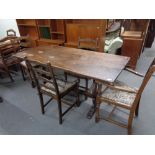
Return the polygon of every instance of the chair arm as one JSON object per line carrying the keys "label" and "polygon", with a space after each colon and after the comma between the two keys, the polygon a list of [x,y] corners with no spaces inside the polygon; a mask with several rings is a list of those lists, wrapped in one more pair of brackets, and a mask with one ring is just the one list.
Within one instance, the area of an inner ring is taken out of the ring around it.
{"label": "chair arm", "polygon": [[137,93],[137,90],[133,88],[126,88],[119,86],[112,85],[106,84],[105,83],[106,86],[112,89],[119,90],[120,91],[124,91],[130,93]]}
{"label": "chair arm", "polygon": [[138,72],[134,70],[129,68],[125,68],[125,70],[132,73],[141,77],[144,77],[145,75]]}

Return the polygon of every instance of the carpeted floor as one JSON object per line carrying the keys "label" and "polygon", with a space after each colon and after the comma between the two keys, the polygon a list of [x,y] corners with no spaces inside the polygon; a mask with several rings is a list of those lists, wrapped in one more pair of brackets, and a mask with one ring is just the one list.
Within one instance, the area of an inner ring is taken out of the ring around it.
{"label": "carpeted floor", "polygon": [[[117,135],[115,134],[122,135],[127,134],[126,129],[120,127],[110,123],[103,120],[96,124],[94,118],[90,119],[90,120],[85,117],[92,103],[91,98],[82,103],[80,107],[72,109],[64,118],[64,121],[62,125],[59,125],[58,120],[57,105],[54,101],[46,107],[45,115],[41,115],[39,100],[36,89],[32,89],[28,81],[23,81],[19,72],[18,75],[14,75],[15,81],[14,83],[9,82],[9,78],[0,79],[0,96],[3,96],[4,102],[0,104],[0,134],[11,134],[16,135],[27,134],[34,135],[38,134],[43,135],[51,134],[53,135],[58,134],[65,135],[63,134],[72,135],[77,135],[81,134],[88,135],[106,135],[104,134]],[[142,95],[139,114],[138,118],[135,118],[133,124],[133,134],[155,134],[155,105],[154,101],[155,97],[155,78],[153,75],[150,81],[144,91]],[[152,60],[155,56],[155,43],[152,48],[145,49],[140,58],[137,64],[136,70],[140,72],[145,73],[148,67]],[[136,87],[140,86],[142,79],[125,71],[123,71],[119,77],[119,80],[125,81],[132,86]],[[103,114],[107,112],[104,109]]]}

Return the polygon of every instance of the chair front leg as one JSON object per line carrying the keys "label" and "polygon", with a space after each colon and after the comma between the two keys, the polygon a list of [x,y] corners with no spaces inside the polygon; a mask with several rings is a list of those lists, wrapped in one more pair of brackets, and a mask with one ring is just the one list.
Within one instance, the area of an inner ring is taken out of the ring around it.
{"label": "chair front leg", "polygon": [[135,116],[138,116],[139,111],[139,107],[141,96],[136,107],[135,114]]}
{"label": "chair front leg", "polygon": [[101,102],[97,99],[96,100],[96,108],[95,121],[97,124],[100,120],[100,106]]}
{"label": "chair front leg", "polygon": [[5,71],[6,71],[11,80],[11,82],[14,82],[14,79],[13,79],[11,74],[8,68],[6,67],[5,66]]}
{"label": "chair front leg", "polygon": [[24,82],[26,80],[25,75],[24,69],[20,64],[20,68],[22,75]]}
{"label": "chair front leg", "polygon": [[62,124],[62,108],[61,99],[57,99],[59,100],[56,102],[58,102],[58,106],[59,116],[59,124]]}
{"label": "chair front leg", "polygon": [[134,111],[130,111],[130,112],[128,120],[128,134],[131,135],[132,133],[132,124],[134,116]]}
{"label": "chair front leg", "polygon": [[80,106],[79,93],[79,84],[77,84],[76,89],[76,96],[77,94],[76,99],[76,104],[78,108]]}
{"label": "chair front leg", "polygon": [[41,108],[42,115],[43,114],[45,113],[44,106],[43,96],[42,93],[39,92],[39,96]]}

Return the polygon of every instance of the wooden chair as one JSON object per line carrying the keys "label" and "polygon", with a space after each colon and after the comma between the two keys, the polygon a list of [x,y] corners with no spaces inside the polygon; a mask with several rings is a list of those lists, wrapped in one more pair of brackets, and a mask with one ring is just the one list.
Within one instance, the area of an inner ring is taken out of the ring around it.
{"label": "wooden chair", "polygon": [[[62,118],[73,106],[78,105],[79,105],[78,85],[78,82],[69,82],[58,79],[57,80],[54,74],[53,69],[50,64],[51,63],[44,64],[35,61],[31,61],[25,58],[26,63],[28,67],[32,73],[35,80],[35,83],[37,87],[40,100],[41,107],[42,113],[43,115],[45,112],[45,106],[53,99],[57,100],[58,105],[59,117],[59,124],[62,124]],[[72,91],[76,91],[76,100],[75,102],[71,104],[68,100],[64,100],[64,97],[70,93]],[[43,97],[43,95],[47,95],[52,98],[49,101],[44,104]],[[63,112],[62,111],[62,103],[69,105],[69,108]],[[38,68],[33,66],[39,66],[39,68]]]}
{"label": "wooden chair", "polygon": [[12,29],[8,29],[10,30],[7,30],[7,36],[16,36],[16,31]]}
{"label": "wooden chair", "polygon": [[0,70],[3,72],[7,73],[10,78],[12,82],[14,81],[11,74],[10,69],[10,67],[17,65],[21,62],[20,61],[19,59],[14,57],[13,54],[14,54],[18,51],[19,47],[17,41],[16,42],[15,38],[6,37],[4,38],[0,41]]}
{"label": "wooden chair", "polygon": [[[88,38],[83,38],[79,37],[78,40],[78,48],[81,49],[95,51],[97,51],[99,47],[98,48],[99,40],[98,38],[94,39]],[[89,97],[91,96],[89,92],[88,94],[89,87],[88,89],[88,81],[89,79],[85,77],[80,75],[70,74],[68,75],[74,76],[78,78],[80,84],[81,79],[82,80],[86,81],[85,82],[85,85],[84,86],[80,85],[79,84],[79,89],[80,87],[83,92],[84,90],[85,98],[86,101],[88,95]],[[66,81],[67,79],[67,74],[69,73],[65,73]]]}
{"label": "wooden chair", "polygon": [[[105,85],[107,86],[106,89],[101,89],[103,88],[101,83],[97,82],[98,84],[98,94],[96,100],[96,116],[95,118],[96,122],[99,122],[100,118],[101,120],[100,111],[100,107],[101,103],[105,102],[113,106],[114,107],[110,114],[105,118],[106,117],[102,117],[104,120],[109,121],[116,124],[120,126],[128,129],[128,134],[131,134],[132,132],[132,124],[134,116],[134,115],[138,116],[139,105],[142,93],[145,87],[155,70],[155,59],[150,66],[145,76],[145,77],[141,74],[130,69],[125,69],[128,71],[132,73],[138,75],[136,76],[144,77],[143,81],[139,89],[132,88],[124,83],[119,81],[116,81],[113,85],[107,84]],[[128,110],[129,110],[128,120],[127,124],[117,121],[113,119],[112,118],[113,113],[118,107],[121,108]]]}

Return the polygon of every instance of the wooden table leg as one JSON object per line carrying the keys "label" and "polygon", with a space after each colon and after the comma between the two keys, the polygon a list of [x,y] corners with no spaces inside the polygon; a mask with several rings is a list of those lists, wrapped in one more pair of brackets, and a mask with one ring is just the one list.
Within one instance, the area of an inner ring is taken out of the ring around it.
{"label": "wooden table leg", "polygon": [[90,109],[87,114],[87,118],[90,119],[92,118],[96,110],[96,103],[97,89],[97,85],[94,81],[94,88],[92,94],[93,92],[92,97],[93,95],[92,102],[93,100],[93,105]]}

